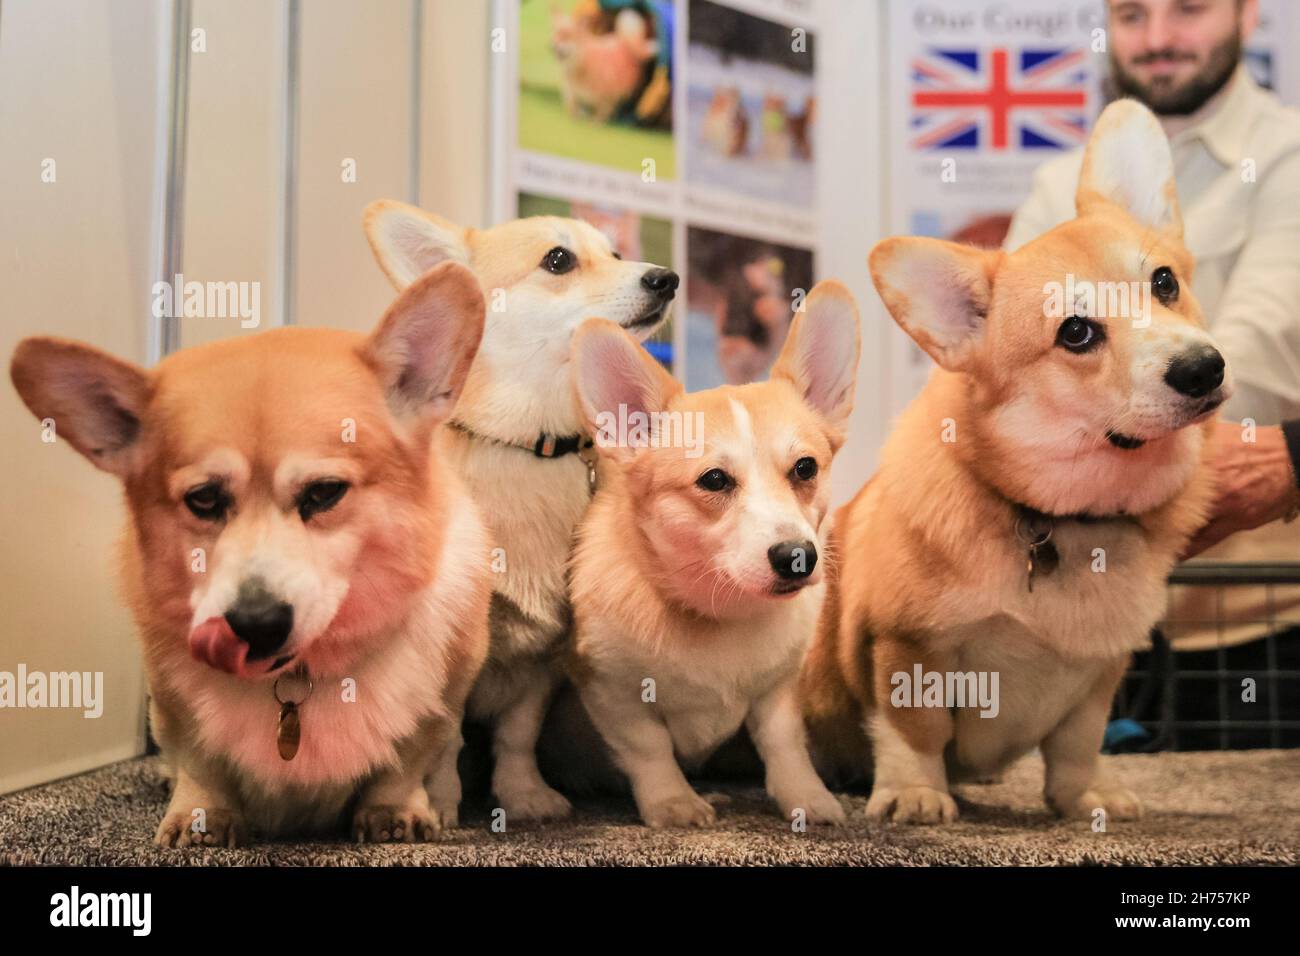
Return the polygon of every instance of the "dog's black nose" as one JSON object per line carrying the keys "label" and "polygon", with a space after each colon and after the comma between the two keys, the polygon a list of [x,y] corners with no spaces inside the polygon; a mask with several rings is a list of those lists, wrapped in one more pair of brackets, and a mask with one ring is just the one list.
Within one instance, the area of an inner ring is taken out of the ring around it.
{"label": "dog's black nose", "polygon": [[783,579],[794,580],[805,578],[811,574],[816,565],[818,557],[815,545],[812,541],[784,541],[772,546],[768,550],[769,561],[776,574]]}
{"label": "dog's black nose", "polygon": [[225,618],[237,637],[249,645],[248,660],[256,660],[271,656],[285,644],[293,627],[293,607],[272,594],[260,579],[248,579],[241,584],[233,607],[225,614]]}
{"label": "dog's black nose", "polygon": [[1165,375],[1166,383],[1181,394],[1194,398],[1203,397],[1221,385],[1224,377],[1225,361],[1217,350],[1209,346],[1199,346],[1176,357],[1170,362]]}
{"label": "dog's black nose", "polygon": [[678,274],[670,269],[662,268],[653,268],[644,273],[641,279],[642,286],[648,291],[665,300],[673,298],[680,281]]}

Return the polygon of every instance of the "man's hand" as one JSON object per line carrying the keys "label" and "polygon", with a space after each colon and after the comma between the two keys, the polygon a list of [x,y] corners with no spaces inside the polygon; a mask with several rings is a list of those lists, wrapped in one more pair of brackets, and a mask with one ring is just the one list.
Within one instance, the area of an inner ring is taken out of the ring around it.
{"label": "man's hand", "polygon": [[1190,542],[1183,556],[1188,559],[1237,532],[1255,528],[1285,516],[1297,500],[1296,480],[1282,429],[1277,426],[1246,428],[1239,423],[1218,422],[1213,438],[1214,448],[1211,464],[1216,473],[1217,493],[1209,521]]}

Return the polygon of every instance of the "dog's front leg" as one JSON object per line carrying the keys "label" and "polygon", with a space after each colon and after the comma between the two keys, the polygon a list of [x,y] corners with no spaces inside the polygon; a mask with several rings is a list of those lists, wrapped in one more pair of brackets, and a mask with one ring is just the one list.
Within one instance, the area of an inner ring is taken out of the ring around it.
{"label": "dog's front leg", "polygon": [[443,828],[456,828],[459,824],[458,815],[462,794],[462,788],[458,765],[458,758],[464,743],[460,728],[455,728],[450,734],[440,753],[435,755],[426,785],[426,789],[431,809]]}
{"label": "dog's front leg", "polygon": [[943,672],[951,663],[912,642],[877,640],[872,649],[875,706],[867,711],[866,730],[872,742],[874,770],[873,788],[865,812],[870,819],[923,824],[947,823],[957,819],[958,809],[948,789],[944,751],[954,732],[952,716],[946,708],[915,706],[894,707],[890,700],[895,673],[910,674],[918,661],[926,672]]}
{"label": "dog's front leg", "polygon": [[796,691],[797,674],[793,674],[754,702],[747,718],[747,729],[764,763],[766,788],[788,821],[801,811],[809,823],[842,825],[846,822],[843,808],[817,775],[808,752],[806,735]]}
{"label": "dog's front leg", "polygon": [[564,796],[546,784],[537,765],[536,748],[547,708],[558,684],[558,678],[545,664],[533,666],[531,675],[519,682],[521,693],[497,715],[493,733],[494,766],[492,778],[492,791],[500,802],[508,820],[540,820],[567,817],[573,808]]}
{"label": "dog's front leg", "polygon": [[446,824],[440,813],[431,806],[424,779],[454,734],[459,737],[459,728],[446,718],[436,718],[425,723],[409,738],[398,745],[399,766],[381,771],[365,784],[352,819],[352,832],[357,842],[424,842],[436,838]]}
{"label": "dog's front leg", "polygon": [[1108,817],[1121,820],[1139,818],[1142,814],[1142,803],[1131,791],[1107,779],[1102,771],[1100,753],[1105,727],[1117,687],[1128,665],[1127,657],[1106,669],[1089,690],[1085,698],[1071,710],[1040,744],[1045,764],[1044,800],[1061,816],[1078,819],[1091,819],[1099,809]]}
{"label": "dog's front leg", "polygon": [[629,779],[641,819],[650,827],[710,826],[717,820],[714,808],[694,791],[677,762],[670,732],[652,704],[643,702],[635,687],[610,687],[591,677],[580,689],[581,698],[594,725],[611,749],[616,763]]}
{"label": "dog's front leg", "polygon": [[202,779],[183,766],[178,766],[168,807],[155,835],[154,842],[163,847],[214,846],[234,847],[246,842],[247,833],[242,815],[236,808],[237,802],[227,788],[217,780],[215,773],[201,773]]}
{"label": "dog's front leg", "polygon": [[[901,722],[895,714],[878,713],[868,718],[867,730],[872,742],[874,761],[874,777],[872,791],[866,807],[866,815],[873,820],[890,820],[901,823],[935,824],[953,822],[958,816],[956,804],[948,790],[943,751],[951,732],[951,719],[946,710],[938,710],[919,721],[913,721],[914,715],[904,715]],[[929,725],[923,731],[898,725],[907,722]],[[942,733],[945,722],[949,733]],[[913,744],[923,740],[922,748]]]}

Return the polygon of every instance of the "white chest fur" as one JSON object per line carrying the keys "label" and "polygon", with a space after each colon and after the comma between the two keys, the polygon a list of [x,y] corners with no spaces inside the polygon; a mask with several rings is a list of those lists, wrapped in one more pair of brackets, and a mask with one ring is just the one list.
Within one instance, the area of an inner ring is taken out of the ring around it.
{"label": "white chest fur", "polygon": [[653,707],[668,728],[678,758],[689,767],[702,762],[741,727],[755,700],[797,671],[816,624],[826,585],[818,585],[751,618],[718,623],[705,631],[697,629],[666,635],[657,643],[629,638],[626,624],[612,618],[593,621],[583,637],[584,656],[592,662],[602,682],[640,693],[646,706]]}
{"label": "white chest fur", "polygon": [[1148,644],[1150,631],[1163,612],[1165,595],[1163,566],[1150,555],[1137,525],[1123,520],[1092,523],[1060,522],[1052,532],[1061,562],[1053,573],[1036,577],[1032,593],[1027,584],[1027,553],[1008,541],[990,556],[988,578],[979,588],[950,588],[937,605],[934,645],[955,670],[986,679],[997,673],[997,717],[981,717],[978,707],[956,708],[952,754],[957,772],[991,773],[1034,747],[1078,704],[1088,689],[1116,659]]}
{"label": "white chest fur", "polygon": [[[466,501],[452,510],[434,583],[421,594],[400,633],[378,636],[351,674],[314,675],[313,691],[300,707],[302,734],[299,751],[292,761],[282,760],[277,749],[277,726],[280,710],[269,681],[246,682],[196,662],[179,649],[153,669],[150,683],[162,681],[190,708],[201,751],[228,764],[245,787],[275,794],[348,794],[371,772],[397,763],[396,744],[415,731],[423,719],[444,715],[443,692],[447,677],[446,657],[453,622],[466,620],[487,560],[486,538],[476,510]],[[303,656],[310,662],[310,647]]]}
{"label": "white chest fur", "polygon": [[555,459],[538,458],[520,449],[481,439],[465,439],[458,465],[459,474],[478,505],[489,528],[493,557],[493,588],[529,616],[552,629],[562,625],[566,600],[566,567],[576,526],[590,503],[586,464],[575,454]]}

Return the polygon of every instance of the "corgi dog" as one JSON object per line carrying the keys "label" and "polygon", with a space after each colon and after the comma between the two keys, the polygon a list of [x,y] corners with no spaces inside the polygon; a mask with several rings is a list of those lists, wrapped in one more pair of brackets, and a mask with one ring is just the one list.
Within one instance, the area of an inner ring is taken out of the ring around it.
{"label": "corgi dog", "polygon": [[124,587],[139,627],[150,692],[150,722],[174,781],[170,802],[154,838],[160,846],[235,846],[254,834],[271,837],[349,827],[357,841],[423,841],[456,824],[461,790],[456,768],[464,703],[486,655],[490,579],[488,537],[472,499],[433,446],[436,426],[449,414],[464,384],[480,338],[485,306],[477,283],[467,268],[447,263],[411,284],[391,305],[372,334],[288,327],[181,350],[148,371],[81,343],[42,336],[20,342],[12,360],[11,377],[26,406],[94,465],[121,478],[130,519],[121,547]]}
{"label": "corgi dog", "polygon": [[715,89],[701,125],[701,139],[723,157],[739,156],[745,152],[748,138],[748,120],[738,88],[734,86],[721,86]]}
{"label": "corgi dog", "polygon": [[642,85],[647,63],[657,56],[660,46],[651,36],[646,18],[634,8],[626,7],[613,16],[602,14],[594,3],[584,3],[568,14],[554,2],[551,7],[551,50],[560,69],[560,93],[566,112],[575,117],[586,116],[599,123],[609,122]]}
{"label": "corgi dog", "polygon": [[574,530],[590,503],[596,464],[572,390],[569,351],[572,334],[585,319],[601,314],[641,338],[648,337],[663,319],[678,286],[678,274],[650,263],[621,260],[605,236],[583,221],[551,217],[525,218],[482,230],[464,228],[405,204],[384,200],[368,206],[364,226],[378,262],[399,290],[442,261],[466,264],[476,275],[489,303],[482,342],[453,415],[443,429],[442,442],[459,475],[476,500],[491,530],[493,562],[490,654],[469,701],[469,716],[492,727],[494,764],[490,788],[510,820],[559,818],[571,812],[569,801],[545,782],[537,766],[536,745],[547,707],[564,674],[563,648],[571,623],[565,576]]}
{"label": "corgi dog", "polygon": [[[1088,145],[1076,197],[1077,217],[1010,254],[924,238],[887,238],[870,252],[871,276],[891,316],[940,366],[895,426],[876,474],[837,515],[833,536],[841,560],[836,588],[801,676],[801,694],[820,768],[832,776],[875,769],[867,817],[914,823],[947,823],[958,816],[949,783],[992,775],[1035,747],[1045,759],[1045,802],[1062,817],[1130,819],[1141,814],[1141,800],[1106,773],[1099,756],[1110,707],[1132,651],[1145,645],[1165,606],[1165,578],[1210,505],[1212,477],[1206,466],[1214,410],[1232,394],[1231,378],[1191,292],[1192,258],[1184,244],[1170,149],[1156,117],[1134,101],[1118,101],[1102,112]],[[1116,307],[1116,288],[1132,289],[1131,307]]]}
{"label": "corgi dog", "polygon": [[575,335],[573,353],[578,396],[601,454],[612,465],[581,527],[571,571],[575,626],[571,673],[583,706],[631,787],[642,821],[652,827],[710,825],[715,808],[693,790],[682,770],[696,768],[745,725],[764,764],[767,790],[786,818],[811,823],[844,823],[843,809],[819,779],[809,756],[797,695],[799,664],[814,633],[825,589],[829,469],[852,407],[859,349],[858,316],[853,298],[841,284],[823,281],[808,295],[768,381],[688,393],[623,331],[605,320],[590,320]]}

